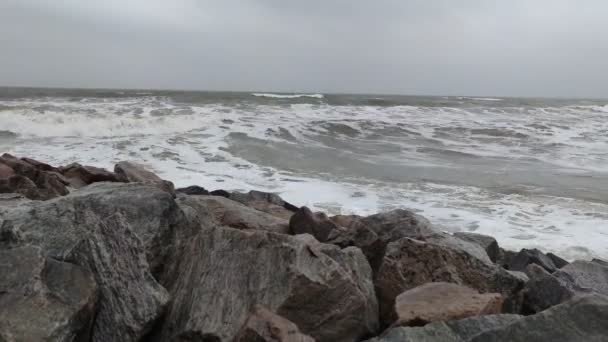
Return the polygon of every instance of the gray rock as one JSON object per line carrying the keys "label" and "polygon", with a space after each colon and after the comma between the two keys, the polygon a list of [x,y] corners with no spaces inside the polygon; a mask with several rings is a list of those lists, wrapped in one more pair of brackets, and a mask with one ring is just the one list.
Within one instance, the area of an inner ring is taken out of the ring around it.
{"label": "gray rock", "polygon": [[190,186],[183,188],[179,188],[174,191],[178,193],[189,195],[210,195],[210,192],[204,188],[199,186],[193,185],[194,186]]}
{"label": "gray rock", "polygon": [[556,267],[560,269],[565,266],[569,264],[569,262],[556,255],[552,253],[547,253],[546,256],[553,262]]}
{"label": "gray rock", "polygon": [[154,186],[175,196],[175,189],[173,183],[162,179],[154,173],[146,169],[145,166],[133,162],[123,161],[116,164],[114,168],[114,172],[118,180],[122,182],[135,182]]}
{"label": "gray rock", "polygon": [[525,317],[509,325],[484,332],[471,339],[472,342],[508,341],[513,342],[576,341],[595,342],[606,341],[608,333],[608,297],[596,294],[584,296],[578,296],[566,302],[534,315]]}
{"label": "gray rock", "polygon": [[406,237],[416,238],[420,239],[426,236],[434,235],[438,233],[432,226],[427,219],[410,211],[401,209],[399,209],[364,217],[353,215],[337,215],[329,219],[338,226],[338,229],[334,229],[329,235],[327,242],[336,244],[342,247],[349,246],[355,246],[361,248],[368,259],[375,275],[384,255],[387,243]]}
{"label": "gray rock", "polygon": [[284,201],[281,197],[276,194],[252,190],[247,193],[233,192],[229,194],[230,199],[241,203],[245,205],[278,217],[284,219],[289,220],[292,215],[300,209],[289,202]]}
{"label": "gray rock", "polygon": [[354,341],[377,331],[377,306],[371,279],[371,270],[362,253],[354,247],[343,254],[337,246],[324,246],[310,236],[292,236],[253,230],[242,231],[229,228],[215,227],[212,222],[201,222],[201,228],[196,235],[183,240],[177,250],[181,252],[172,259],[174,264],[167,266],[169,271],[163,279],[173,298],[159,340],[170,341],[195,337],[221,341],[231,341],[242,327],[254,305],[259,304],[296,324],[302,332],[320,341]]}
{"label": "gray rock", "polygon": [[249,317],[233,342],[315,342],[312,337],[302,334],[295,324],[284,318],[273,313],[269,310],[257,304]]}
{"label": "gray rock", "polygon": [[73,264],[46,258],[40,248],[29,246],[4,250],[0,249],[0,341],[12,342],[27,341],[58,341],[67,342],[88,340],[89,332],[94,317],[97,298],[97,287],[92,274],[85,269]]}
{"label": "gray rock", "polygon": [[[147,257],[153,273],[157,273],[170,250],[174,231],[183,219],[183,214],[172,196],[154,187],[137,184],[113,183],[100,183],[91,185],[65,196],[42,203],[35,202],[15,208],[2,214],[4,208],[0,207],[0,219],[3,217],[12,223],[14,234],[23,235],[27,240],[41,245],[53,257],[62,259],[65,251],[69,251],[80,238],[82,212],[90,211],[101,217],[107,217],[120,212],[144,244]],[[56,227],[64,227],[57,231]]]}
{"label": "gray rock", "polygon": [[569,281],[578,287],[583,288],[608,296],[608,267],[601,263],[591,261],[574,261],[561,269],[554,273],[554,276],[565,281]]}
{"label": "gray rock", "polygon": [[99,308],[92,333],[92,341],[137,341],[149,331],[152,325],[162,314],[169,298],[165,289],[157,283],[150,272],[149,260],[161,268],[164,263],[165,252],[171,251],[173,231],[182,212],[169,194],[152,187],[133,184],[111,183],[99,183],[66,196],[43,202],[27,202],[18,206],[0,207],[0,235],[8,246],[18,246],[26,244],[40,246],[45,254],[55,259],[73,263],[92,271],[100,290]]}
{"label": "gray rock", "polygon": [[552,275],[539,265],[531,264],[527,266],[527,273],[531,278],[526,284],[523,291],[523,312],[528,314],[540,312],[554,306],[564,302],[574,297],[576,293],[582,293],[584,290],[575,285],[570,277],[562,277],[558,278]]}
{"label": "gray rock", "polygon": [[490,292],[501,293],[507,301],[518,293],[523,288],[524,282],[520,278],[515,276],[498,266],[485,262],[458,248],[452,248],[429,242],[425,242],[408,238],[404,238],[388,244],[384,258],[376,275],[375,282],[380,307],[381,319],[385,325],[390,324],[395,318],[392,313],[395,299],[400,293],[429,282],[448,282],[470,287],[483,293]]}
{"label": "gray rock", "polygon": [[538,265],[542,267],[550,273],[553,273],[557,268],[551,259],[543,253],[537,249],[523,249],[512,258],[507,269],[515,271],[520,271],[524,272],[529,264],[533,263]]}
{"label": "gray rock", "polygon": [[[423,217],[407,210],[400,209],[364,217],[352,215],[341,215],[333,217],[329,220],[337,225],[331,229],[326,242],[336,244],[342,247],[349,246],[356,246],[362,249],[369,261],[375,274],[382,260],[388,243],[407,237],[430,242],[448,247],[462,250],[487,263],[492,263],[485,250],[477,244],[438,231],[433,228],[430,222]],[[315,213],[318,220],[326,224],[327,220]]]}
{"label": "gray rock", "polygon": [[523,317],[523,316],[507,314],[489,315],[476,317],[453,321],[431,323],[423,327],[401,327],[393,328],[389,330],[381,336],[370,340],[367,342],[462,342],[469,341],[475,336],[483,332],[509,325]]}
{"label": "gray rock", "polygon": [[289,229],[287,220],[253,209],[242,204],[223,197],[213,196],[188,196],[180,195],[178,201],[182,207],[187,206],[197,211],[203,212],[211,214],[216,222],[221,225],[238,229],[243,229],[264,230],[279,233],[287,234]]}
{"label": "gray rock", "polygon": [[100,299],[91,337],[91,341],[95,342],[110,341],[138,341],[150,331],[157,320],[163,314],[169,299],[167,291],[157,283],[150,273],[143,246],[136,234],[132,230],[119,213],[102,221],[94,222],[82,222],[90,226],[90,235],[69,254],[66,258],[87,266],[93,271],[100,290]]}
{"label": "gray rock", "polygon": [[500,251],[496,239],[490,236],[475,233],[465,232],[457,232],[453,234],[456,237],[469,242],[477,244],[483,248],[492,262],[496,263],[498,259]]}
{"label": "gray rock", "polygon": [[499,248],[499,252],[498,257],[496,263],[497,264],[506,269],[509,269],[509,265],[513,259],[517,254],[517,252],[509,250],[506,250],[500,247]]}

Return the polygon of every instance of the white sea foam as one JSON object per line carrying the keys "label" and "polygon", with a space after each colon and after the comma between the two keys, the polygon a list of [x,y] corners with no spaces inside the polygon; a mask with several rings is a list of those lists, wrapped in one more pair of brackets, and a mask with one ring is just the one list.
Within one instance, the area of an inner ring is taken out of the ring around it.
{"label": "white sea foam", "polygon": [[259,97],[276,98],[280,98],[289,99],[306,97],[313,98],[321,99],[324,98],[324,94],[285,94],[265,93],[252,93],[253,96]]}
{"label": "white sea foam", "polygon": [[[218,105],[179,105],[162,98],[148,96],[116,99],[85,99],[78,101],[63,99],[29,99],[0,102],[6,109],[0,111],[0,130],[18,133],[18,138],[0,142],[1,150],[58,164],[73,162],[109,167],[117,161],[128,159],[146,164],[178,186],[197,184],[212,189],[263,190],[277,192],[289,201],[332,213],[372,214],[378,211],[401,207],[417,210],[446,231],[470,230],[495,236],[505,248],[536,247],[571,258],[608,257],[608,233],[603,231],[608,220],[608,205],[569,198],[530,194],[504,194],[471,186],[443,185],[430,181],[396,183],[375,179],[284,170],[248,161],[229,152],[231,133],[239,132],[269,144],[273,142],[311,146],[327,150],[337,149],[320,137],[327,137],[347,147],[363,149],[360,159],[378,157],[364,154],[368,145],[391,147],[383,158],[408,164],[449,166],[445,158],[412,148],[426,145],[487,158],[511,158],[504,163],[507,169],[511,160],[537,159],[582,176],[589,172],[604,172],[608,167],[608,123],[602,111],[588,107],[462,109],[443,107],[393,106],[340,106],[296,104],[290,106],[268,105],[245,107]],[[494,129],[483,134],[471,134],[473,129]],[[339,133],[348,126],[351,137]]]}
{"label": "white sea foam", "polygon": [[480,101],[503,101],[503,99],[497,98],[478,97],[472,97],[468,99],[470,99]]}

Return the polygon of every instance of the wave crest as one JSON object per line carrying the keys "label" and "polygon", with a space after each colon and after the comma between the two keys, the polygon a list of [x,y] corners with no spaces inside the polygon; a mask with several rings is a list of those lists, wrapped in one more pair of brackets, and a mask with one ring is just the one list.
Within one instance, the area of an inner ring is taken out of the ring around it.
{"label": "wave crest", "polygon": [[253,96],[258,97],[274,98],[287,99],[302,98],[304,97],[321,99],[325,97],[324,96],[323,94],[286,94],[264,93],[252,93]]}

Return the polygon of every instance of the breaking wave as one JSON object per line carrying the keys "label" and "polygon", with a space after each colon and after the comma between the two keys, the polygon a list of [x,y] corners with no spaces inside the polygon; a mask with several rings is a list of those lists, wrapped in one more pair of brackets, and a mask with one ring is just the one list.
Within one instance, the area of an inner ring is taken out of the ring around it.
{"label": "breaking wave", "polygon": [[325,97],[324,96],[323,94],[286,94],[264,93],[252,93],[251,95],[258,97],[275,98],[291,99],[298,98],[306,98],[304,97],[321,99]]}

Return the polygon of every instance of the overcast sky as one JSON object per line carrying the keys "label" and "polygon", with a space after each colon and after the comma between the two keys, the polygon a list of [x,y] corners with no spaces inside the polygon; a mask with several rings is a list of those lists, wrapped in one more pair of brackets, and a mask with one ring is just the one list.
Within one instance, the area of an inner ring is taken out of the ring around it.
{"label": "overcast sky", "polygon": [[464,95],[608,97],[608,0],[299,0],[27,0],[0,0],[0,85],[80,87],[290,91]]}

